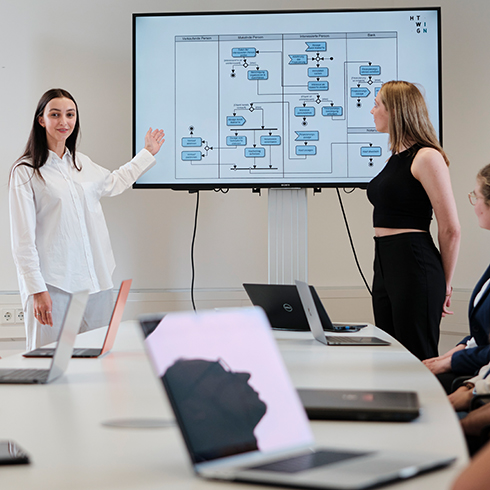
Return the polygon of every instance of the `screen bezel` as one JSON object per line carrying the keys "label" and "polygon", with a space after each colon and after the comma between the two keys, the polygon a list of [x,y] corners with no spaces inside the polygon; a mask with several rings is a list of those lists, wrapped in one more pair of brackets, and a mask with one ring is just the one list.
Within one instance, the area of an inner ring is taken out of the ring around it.
{"label": "screen bezel", "polygon": [[[287,10],[265,10],[211,11],[161,12],[133,13],[132,22],[132,151],[135,156],[138,151],[138,143],[136,139],[136,92],[137,88],[136,75],[136,27],[137,19],[141,17],[170,17],[236,15],[302,14],[307,13],[359,13],[382,12],[427,11],[435,11],[437,15],[437,49],[438,65],[437,69],[438,79],[438,138],[441,145],[443,140],[442,91],[442,63],[441,6],[437,7],[411,7],[389,8],[355,9],[309,9]],[[290,189],[305,188],[311,188],[318,191],[322,188],[357,188],[366,189],[369,183],[365,181],[311,182],[280,182],[275,183],[267,182],[229,182],[216,184],[187,182],[178,183],[173,182],[143,183],[137,182],[132,185],[134,189],[164,189],[181,190],[194,192],[200,190],[221,190],[234,188],[251,189],[257,192],[261,189],[278,188]]]}

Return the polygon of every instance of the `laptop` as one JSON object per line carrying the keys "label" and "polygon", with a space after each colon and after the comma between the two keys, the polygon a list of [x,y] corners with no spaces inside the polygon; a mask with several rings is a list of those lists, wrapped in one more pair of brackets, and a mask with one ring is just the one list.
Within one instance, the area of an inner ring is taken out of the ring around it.
{"label": "laptop", "polygon": [[372,421],[407,422],[416,419],[420,414],[419,400],[416,392],[408,391],[368,390],[350,390],[344,389],[340,390],[328,389],[307,389],[299,388],[298,393],[303,405],[310,420],[349,420]]}
{"label": "laptop", "polygon": [[[355,345],[386,346],[392,345],[391,343],[378,337],[366,336],[361,337],[345,336],[341,336],[325,335],[318,311],[315,304],[310,288],[305,282],[296,280],[296,286],[311,332],[316,340],[326,345],[340,345],[351,346]],[[330,321],[325,311],[326,318]]]}
{"label": "laptop", "polygon": [[68,365],[79,329],[82,321],[89,295],[88,291],[84,291],[71,294],[66,312],[61,326],[60,335],[52,360],[51,365],[49,369],[30,369],[26,368],[6,369],[0,369],[0,384],[42,384],[49,383],[61,376],[65,371]]}
{"label": "laptop", "polygon": [[[123,314],[129,293],[132,281],[131,279],[122,281],[112,314],[104,341],[101,348],[74,348],[72,355],[73,358],[95,358],[103,356],[112,349],[115,339]],[[24,357],[52,357],[55,349],[53,348],[38,348],[23,354]]]}
{"label": "laptop", "polygon": [[[262,307],[264,309],[273,329],[295,331],[310,331],[308,323],[297,289],[295,285],[273,284],[262,284],[244,283],[243,286],[249,297],[253,305]],[[340,332],[355,332],[368,325],[365,324],[352,324],[332,323],[329,318],[323,305],[314,287],[310,286],[311,291],[318,311],[320,316],[323,329],[327,331]]]}
{"label": "laptop", "polygon": [[363,489],[415,476],[420,473],[447,466],[456,459],[451,456],[425,453],[385,452],[352,448],[315,448],[311,427],[298,395],[292,384],[265,314],[261,308],[251,307],[208,311],[167,313],[159,323],[152,318],[139,319],[145,337],[144,344],[156,374],[161,379],[185,442],[195,473],[205,479],[256,483],[303,488],[341,489],[348,490]]}

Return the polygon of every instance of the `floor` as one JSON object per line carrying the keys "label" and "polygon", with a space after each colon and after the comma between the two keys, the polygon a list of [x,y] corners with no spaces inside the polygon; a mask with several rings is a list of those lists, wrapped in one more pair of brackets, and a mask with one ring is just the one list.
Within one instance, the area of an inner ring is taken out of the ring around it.
{"label": "floor", "polygon": [[14,338],[10,339],[9,338],[5,339],[0,339],[0,358],[4,358],[12,355],[20,353],[25,352],[25,348],[26,344],[24,338]]}

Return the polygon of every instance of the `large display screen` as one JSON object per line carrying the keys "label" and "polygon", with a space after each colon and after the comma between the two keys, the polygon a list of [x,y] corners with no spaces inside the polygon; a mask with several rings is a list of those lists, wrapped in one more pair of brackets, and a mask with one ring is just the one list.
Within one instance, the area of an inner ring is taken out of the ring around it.
{"label": "large display screen", "polygon": [[417,84],[425,97],[434,127],[441,138],[441,97],[440,8],[382,10],[186,13],[133,14],[133,151],[137,152],[149,127],[165,129],[166,142],[157,156],[157,164],[137,181],[134,187],[159,187],[186,190],[241,187],[365,187],[383,167],[389,155],[388,136],[377,132],[370,112],[376,95],[383,83],[392,80],[406,80]]}

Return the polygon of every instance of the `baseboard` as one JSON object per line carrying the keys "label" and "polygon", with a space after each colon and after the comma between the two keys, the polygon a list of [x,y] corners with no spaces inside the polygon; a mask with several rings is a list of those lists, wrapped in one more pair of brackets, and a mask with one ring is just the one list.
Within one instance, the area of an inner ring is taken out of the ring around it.
{"label": "baseboard", "polygon": [[[316,287],[317,291],[329,314],[333,321],[342,322],[349,321],[374,323],[370,295],[363,286],[337,288],[329,287]],[[189,310],[193,309],[190,290],[186,289],[179,290],[157,289],[131,289],[123,320],[137,319],[140,315],[148,313]],[[195,289],[194,294],[194,300],[197,310],[249,306],[252,304],[243,288],[216,288],[214,289]],[[451,308],[455,314],[442,319],[441,328],[441,336],[447,336],[447,342],[452,342],[454,338],[466,336],[468,331],[467,311],[471,290],[454,290]],[[17,338],[25,336],[23,323],[0,323],[0,338]],[[2,291],[0,295],[0,310],[7,308],[15,310],[21,308],[19,292],[13,291]],[[410,299],[407,297],[407,308],[410,308]]]}

